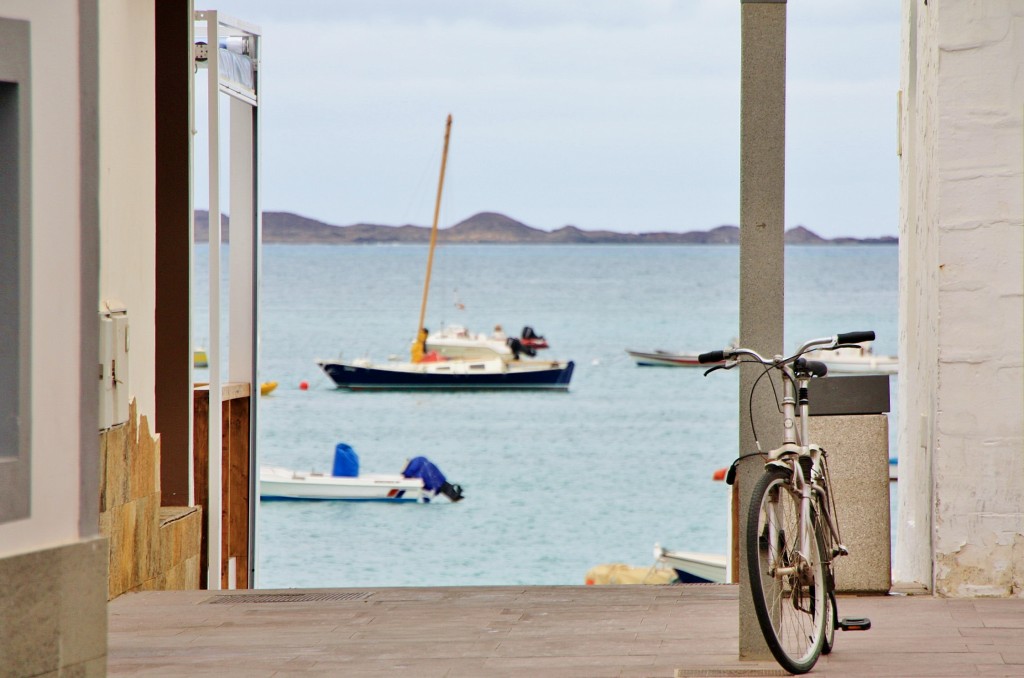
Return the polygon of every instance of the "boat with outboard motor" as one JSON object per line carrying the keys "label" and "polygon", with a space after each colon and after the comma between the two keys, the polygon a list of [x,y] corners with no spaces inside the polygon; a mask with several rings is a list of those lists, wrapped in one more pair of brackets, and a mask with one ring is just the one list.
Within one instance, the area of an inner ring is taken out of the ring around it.
{"label": "boat with outboard motor", "polygon": [[519,337],[506,337],[501,325],[496,325],[493,332],[489,334],[471,332],[461,325],[448,325],[437,331],[428,333],[425,342],[426,355],[434,354],[438,357],[446,359],[475,359],[499,357],[507,361],[519,359],[522,354],[534,358],[538,350],[548,349],[549,345],[544,337],[537,334],[531,326],[524,327]]}
{"label": "boat with outboard motor", "polygon": [[378,362],[362,358],[352,361],[320,359],[315,362],[338,387],[353,390],[441,390],[464,389],[541,390],[568,390],[575,363],[555,360],[525,360],[522,356],[534,357],[538,349],[547,348],[547,342],[527,326],[519,338],[507,339],[498,325],[493,336],[472,335],[461,326],[452,326],[432,334],[424,327],[432,264],[437,238],[438,216],[446,164],[451,122],[451,115],[447,120],[441,168],[416,340],[412,343],[411,360]]}
{"label": "boat with outboard motor", "polygon": [[809,360],[815,360],[825,363],[830,374],[881,374],[886,375],[898,373],[898,356],[888,355],[875,355],[870,341],[858,345],[842,346],[835,349],[826,351],[818,350],[808,352],[803,356]]}
{"label": "boat with outboard motor", "polygon": [[698,353],[694,352],[682,353],[677,353],[660,350],[656,350],[652,352],[648,352],[626,349],[626,351],[634,360],[638,366],[686,367],[700,367],[705,366],[698,362]]}
{"label": "boat with outboard motor", "polygon": [[411,362],[377,363],[361,359],[348,362],[337,360],[320,360],[316,362],[338,387],[355,391],[372,390],[474,390],[493,389],[516,390],[568,390],[574,367],[574,362],[542,361],[506,361],[500,358],[472,360],[427,360],[415,363]]}
{"label": "boat with outboard motor", "polygon": [[463,498],[462,486],[450,484],[438,467],[425,457],[417,456],[408,461],[400,474],[360,474],[358,457],[353,448],[345,443],[337,443],[332,474],[313,471],[306,472],[273,466],[260,466],[260,500],[337,500],[348,501],[427,502],[442,494],[455,503]]}

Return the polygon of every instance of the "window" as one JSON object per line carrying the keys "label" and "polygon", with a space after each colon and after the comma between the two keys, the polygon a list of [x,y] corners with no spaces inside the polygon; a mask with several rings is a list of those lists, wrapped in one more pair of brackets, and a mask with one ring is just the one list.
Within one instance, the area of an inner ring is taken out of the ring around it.
{"label": "window", "polygon": [[29,23],[0,18],[0,43],[4,46],[0,54],[0,523],[28,517],[30,511],[29,410],[30,341],[29,336],[29,298],[28,282],[30,218],[29,201],[29,58]]}

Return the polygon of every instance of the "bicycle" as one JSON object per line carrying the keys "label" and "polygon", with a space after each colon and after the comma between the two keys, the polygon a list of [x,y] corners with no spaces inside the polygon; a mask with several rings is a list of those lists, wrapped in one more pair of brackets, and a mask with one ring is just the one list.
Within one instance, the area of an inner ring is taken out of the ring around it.
{"label": "bicycle", "polygon": [[[874,331],[845,333],[807,341],[792,356],[767,359],[750,349],[735,347],[701,354],[698,359],[701,364],[718,363],[705,372],[705,376],[719,369],[731,369],[743,362],[759,364],[765,368],[751,387],[750,404],[758,381],[773,369],[782,374],[783,396],[779,408],[783,418],[783,445],[763,454],[754,430],[757,451],[739,456],[730,467],[725,482],[734,483],[737,463],[751,456],[765,457],[765,470],[752,491],[744,533],[747,559],[746,565],[756,616],[767,646],[778,663],[793,675],[810,672],[820,655],[832,652],[835,630],[869,630],[870,619],[838,619],[833,564],[835,558],[849,554],[842,542],[831,492],[826,450],[810,442],[808,385],[811,379],[827,375],[826,364],[801,357],[812,348],[831,350],[874,340]],[[799,413],[799,428],[795,419]]]}

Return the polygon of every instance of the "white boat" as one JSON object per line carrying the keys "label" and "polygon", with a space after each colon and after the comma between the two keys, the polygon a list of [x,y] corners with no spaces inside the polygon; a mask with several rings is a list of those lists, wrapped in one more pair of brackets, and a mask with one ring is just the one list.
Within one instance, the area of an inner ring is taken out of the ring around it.
{"label": "white boat", "polygon": [[655,544],[654,553],[656,563],[665,565],[675,570],[679,583],[725,583],[727,574],[727,560],[725,555],[677,551],[664,549],[659,544]]}
{"label": "white boat", "polygon": [[265,500],[340,500],[357,501],[361,500],[392,501],[420,501],[423,497],[424,488],[422,479],[405,477],[399,474],[369,474],[353,477],[338,477],[323,473],[298,471],[281,467],[260,466],[260,499]]}
{"label": "white boat", "polygon": [[806,359],[819,361],[825,363],[830,374],[895,374],[898,370],[898,357],[894,356],[874,355],[870,341],[858,346],[848,346],[829,351],[816,350],[803,354]]}
{"label": "white boat", "polygon": [[360,474],[358,456],[352,448],[343,442],[336,445],[333,473],[299,471],[281,467],[265,465],[260,467],[259,490],[261,500],[326,500],[404,502],[427,502],[442,493],[455,503],[463,498],[462,488],[449,482],[435,465],[424,457],[415,457],[408,462],[402,472],[397,474]]}
{"label": "white boat", "polygon": [[686,367],[709,367],[719,363],[700,364],[698,360],[698,353],[676,353],[660,350],[648,352],[626,349],[627,353],[632,357],[638,366]]}
{"label": "white boat", "polygon": [[521,354],[531,357],[536,355],[536,350],[547,349],[548,345],[544,337],[537,335],[531,327],[524,327],[519,337],[507,337],[502,329],[501,325],[497,325],[491,334],[477,333],[471,332],[461,325],[448,325],[440,330],[429,333],[425,341],[426,355],[434,354],[445,359],[485,359],[498,357],[507,362],[520,359]]}
{"label": "white boat", "polygon": [[[725,361],[710,363],[699,363],[699,352],[675,352],[662,350],[642,351],[626,349],[627,353],[632,357],[638,366],[687,367],[699,367],[706,368],[721,364]],[[730,345],[734,347],[738,346],[735,338]]]}

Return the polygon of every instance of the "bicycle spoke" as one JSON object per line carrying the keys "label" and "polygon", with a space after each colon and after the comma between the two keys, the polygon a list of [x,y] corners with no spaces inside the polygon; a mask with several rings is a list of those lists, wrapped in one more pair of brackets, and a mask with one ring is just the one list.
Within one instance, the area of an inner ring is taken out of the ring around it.
{"label": "bicycle spoke", "polygon": [[768,471],[758,484],[753,496],[749,516],[748,568],[757,616],[769,648],[782,666],[793,673],[804,673],[812,668],[823,648],[825,619],[828,598],[819,541],[812,536],[810,554],[800,553],[800,498],[788,489],[788,471],[773,469]]}

